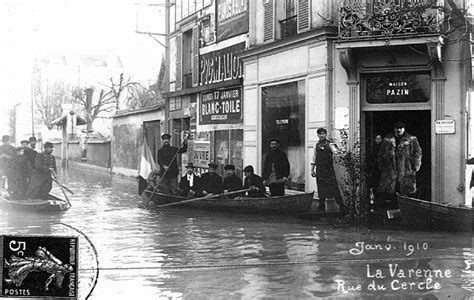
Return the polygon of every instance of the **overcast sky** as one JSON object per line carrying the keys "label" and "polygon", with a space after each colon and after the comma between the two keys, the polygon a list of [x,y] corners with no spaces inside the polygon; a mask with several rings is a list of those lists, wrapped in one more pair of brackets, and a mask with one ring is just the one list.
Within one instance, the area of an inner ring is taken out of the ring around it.
{"label": "overcast sky", "polygon": [[[0,111],[5,112],[16,103],[30,99],[30,83],[33,55],[40,53],[52,53],[105,54],[109,52],[116,54],[121,58],[127,73],[137,80],[146,83],[157,78],[163,47],[147,35],[135,33],[137,16],[136,3],[148,3],[153,1],[146,0],[0,0],[0,87],[2,92],[0,96]],[[139,18],[140,25],[144,22],[144,18]],[[0,124],[0,130],[4,130],[4,124]],[[164,2],[164,0],[155,0],[154,3]],[[162,27],[155,30],[162,32]]]}

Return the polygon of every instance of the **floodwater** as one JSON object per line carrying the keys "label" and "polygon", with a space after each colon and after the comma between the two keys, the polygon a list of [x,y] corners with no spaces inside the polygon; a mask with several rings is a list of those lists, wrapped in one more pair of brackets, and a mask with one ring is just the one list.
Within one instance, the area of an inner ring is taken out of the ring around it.
{"label": "floodwater", "polygon": [[[436,233],[339,228],[323,223],[282,216],[265,216],[198,211],[177,206],[159,209],[139,209],[140,198],[136,194],[137,184],[132,180],[70,169],[58,178],[75,194],[69,196],[73,208],[62,214],[45,214],[18,212],[0,208],[0,234],[71,236],[79,236],[79,295],[81,299],[233,299],[437,299],[473,299],[472,238],[470,234]],[[54,192],[61,196],[61,191],[55,188]]]}

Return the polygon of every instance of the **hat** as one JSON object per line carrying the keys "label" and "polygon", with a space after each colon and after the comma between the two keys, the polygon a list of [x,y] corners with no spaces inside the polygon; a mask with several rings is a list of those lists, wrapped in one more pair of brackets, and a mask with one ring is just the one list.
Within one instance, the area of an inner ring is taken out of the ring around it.
{"label": "hat", "polygon": [[29,138],[29,141],[32,142],[36,142],[37,141],[36,137],[33,136]]}
{"label": "hat", "polygon": [[54,148],[54,146],[51,142],[47,142],[44,144],[44,148]]}
{"label": "hat", "polygon": [[394,124],[394,128],[404,128],[406,127],[405,123],[398,121],[400,122],[398,122]]}
{"label": "hat", "polygon": [[2,138],[2,142],[9,142],[10,137],[7,135],[3,135]]}
{"label": "hat", "polygon": [[29,144],[30,142],[27,140],[23,140],[19,143],[21,144],[25,143]]}
{"label": "hat", "polygon": [[235,166],[233,165],[225,165],[224,168],[224,170],[235,170]]}
{"label": "hat", "polygon": [[162,140],[167,139],[171,139],[171,135],[167,133],[166,133],[162,135],[161,138]]}
{"label": "hat", "polygon": [[243,172],[248,172],[253,173],[254,171],[254,170],[253,166],[250,165],[246,166],[243,170]]}
{"label": "hat", "polygon": [[276,138],[271,138],[269,141],[270,143],[274,141],[278,143],[280,143],[280,140]]}
{"label": "hat", "polygon": [[185,167],[186,168],[194,168],[193,163],[189,162]]}
{"label": "hat", "polygon": [[209,168],[217,169],[218,165],[219,164],[214,163],[210,163],[208,164]]}

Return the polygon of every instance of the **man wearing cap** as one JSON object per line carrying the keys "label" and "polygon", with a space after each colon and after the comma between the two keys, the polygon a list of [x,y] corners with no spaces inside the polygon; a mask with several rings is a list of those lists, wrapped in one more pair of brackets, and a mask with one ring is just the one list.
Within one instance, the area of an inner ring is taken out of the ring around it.
{"label": "man wearing cap", "polygon": [[24,155],[24,147],[17,147],[15,151],[15,155],[11,158],[9,162],[9,166],[7,174],[8,180],[8,191],[12,199],[26,199],[26,195],[32,171],[32,168],[28,160]]}
{"label": "man wearing cap", "polygon": [[263,183],[263,179],[259,176],[255,174],[254,175],[254,170],[253,166],[249,165],[243,169],[243,170],[245,178],[244,181],[243,189],[250,189],[247,193],[249,197],[254,197],[256,198],[265,196],[266,189]]}
{"label": "man wearing cap", "polygon": [[315,146],[313,157],[311,164],[311,176],[316,178],[319,201],[318,211],[326,211],[326,200],[329,198],[334,197],[341,213],[346,214],[346,208],[343,201],[336,178],[333,162],[333,153],[335,150],[334,145],[327,138],[327,130],[324,128],[318,128],[317,133],[319,140]]}
{"label": "man wearing cap", "polygon": [[219,194],[223,193],[222,177],[216,173],[218,165],[214,163],[210,163],[208,164],[209,168],[208,172],[203,174],[201,177],[202,187],[202,194],[205,196],[209,194]]}
{"label": "man wearing cap", "polygon": [[422,150],[416,137],[409,134],[405,131],[406,125],[402,122],[397,122],[394,126],[394,132],[387,135],[382,141],[378,157],[378,163],[381,174],[378,192],[387,197],[386,200],[392,200],[392,205],[396,207],[396,201],[395,192],[405,195],[413,195],[416,191],[416,172],[418,172],[421,166]]}
{"label": "man wearing cap", "polygon": [[[26,142],[25,152],[25,156],[30,162],[34,169],[35,160],[36,156],[38,153],[35,149],[36,142],[36,138],[34,137],[30,137],[28,141],[22,141],[22,145],[23,147],[23,142]],[[28,145],[29,143],[29,147]]]}
{"label": "man wearing cap", "polygon": [[181,179],[179,183],[179,192],[181,196],[192,197],[196,197],[200,195],[201,185],[201,178],[197,175],[194,172],[194,168],[193,163],[189,163],[185,166],[186,168],[186,173],[185,175],[181,177]]}
{"label": "man wearing cap", "polygon": [[177,177],[179,172],[178,165],[178,160],[177,155],[186,152],[188,147],[187,138],[184,141],[180,148],[176,147],[170,145],[171,135],[166,133],[161,136],[163,145],[157,152],[157,161],[160,167],[159,173],[155,169],[155,173],[162,178],[160,183],[163,187],[162,192],[166,194],[175,195],[178,193],[178,179]]}
{"label": "man wearing cap", "polygon": [[27,196],[31,199],[48,199],[48,195],[52,188],[52,176],[56,174],[57,171],[55,157],[52,153],[54,147],[52,143],[46,142],[44,145],[44,151],[36,155],[35,162],[35,166],[30,184],[28,190]]}
{"label": "man wearing cap", "polygon": [[[223,185],[224,192],[228,192],[237,191],[242,189],[243,183],[240,177],[236,175],[235,170],[235,166],[233,165],[226,165],[225,164],[224,169],[226,172],[226,177],[224,178]],[[231,195],[231,197],[235,197],[237,195]]]}
{"label": "man wearing cap", "polygon": [[271,196],[283,196],[285,192],[285,182],[289,176],[290,170],[290,164],[287,157],[286,153],[280,150],[280,141],[273,137],[270,141],[270,150],[267,154],[264,161],[263,168],[262,176],[265,185],[269,186]]}

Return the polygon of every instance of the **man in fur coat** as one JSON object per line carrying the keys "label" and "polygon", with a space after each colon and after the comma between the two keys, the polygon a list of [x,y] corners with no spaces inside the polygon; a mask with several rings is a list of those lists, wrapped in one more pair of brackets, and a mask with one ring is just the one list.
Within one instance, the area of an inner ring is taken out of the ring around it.
{"label": "man in fur coat", "polygon": [[378,164],[381,171],[380,184],[377,192],[385,195],[393,200],[396,192],[405,195],[413,195],[416,191],[416,174],[420,169],[421,165],[422,151],[420,146],[416,137],[405,132],[406,125],[402,122],[397,122],[394,127],[394,133],[389,134],[383,139],[378,156]]}

